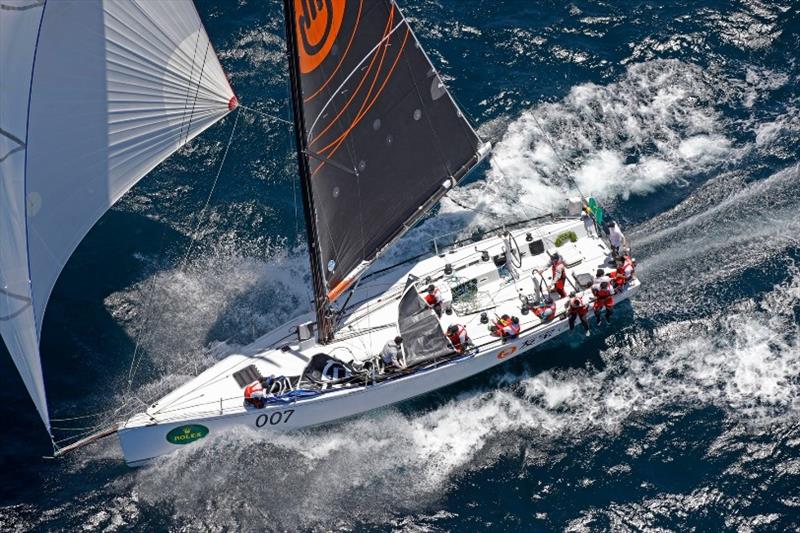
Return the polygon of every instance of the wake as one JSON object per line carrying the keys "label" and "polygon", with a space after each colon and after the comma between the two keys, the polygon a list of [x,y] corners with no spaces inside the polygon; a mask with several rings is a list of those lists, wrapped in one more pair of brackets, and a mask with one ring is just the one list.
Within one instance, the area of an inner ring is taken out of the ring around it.
{"label": "wake", "polygon": [[[209,438],[203,446],[189,447],[123,479],[138,503],[169,509],[205,529],[324,529],[382,522],[432,507],[466,474],[498,463],[509,449],[534,441],[538,447],[583,443],[587,437],[609,438],[649,413],[713,405],[749,427],[792,424],[800,417],[800,333],[790,310],[800,304],[800,273],[792,261],[782,262],[773,289],[760,294],[713,301],[703,298],[669,304],[675,274],[699,265],[697,277],[682,278],[686,295],[704,295],[710,285],[736,283],[743,269],[757,267],[795,247],[796,196],[797,168],[790,168],[752,185],[723,171],[751,147],[737,146],[726,134],[726,124],[715,107],[715,84],[699,68],[675,61],[634,64],[619,82],[605,86],[586,84],[575,88],[563,101],[535,107],[513,122],[500,142],[485,179],[453,192],[456,199],[481,211],[467,210],[445,199],[438,214],[410,232],[385,261],[392,261],[427,249],[429,235],[465,226],[469,229],[519,218],[521,206],[548,211],[568,190],[557,159],[530,116],[534,113],[553,141],[573,164],[580,186],[608,201],[680,185],[698,173],[715,173],[719,176],[673,209],[629,231],[637,244],[645,290],[634,303],[635,323],[611,334],[600,354],[602,368],[558,368],[489,374],[489,381],[425,412],[405,415],[395,407],[328,428],[270,437],[245,429]],[[304,255],[281,253],[266,261],[249,260],[227,252],[197,260],[189,272],[168,271],[157,274],[158,299],[168,311],[179,298],[190,305],[177,306],[147,343],[164,369],[174,350],[192,356],[214,340],[248,341],[299,312],[308,303],[296,280],[307,276]],[[114,310],[141,302],[137,289],[110,297],[107,305]],[[743,242],[750,250],[744,262],[725,258],[736,258]],[[213,335],[220,322],[226,325],[225,339]],[[739,192],[724,192],[734,181],[745,189]],[[230,275],[233,283],[217,282]]]}

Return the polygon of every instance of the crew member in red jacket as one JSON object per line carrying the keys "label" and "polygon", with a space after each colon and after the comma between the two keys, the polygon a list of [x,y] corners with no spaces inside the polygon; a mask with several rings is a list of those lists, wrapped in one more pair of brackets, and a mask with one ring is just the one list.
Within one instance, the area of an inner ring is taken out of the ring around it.
{"label": "crew member in red jacket", "polygon": [[518,317],[515,316],[511,317],[504,313],[495,323],[491,328],[492,334],[500,337],[513,339],[517,337],[522,329]]}
{"label": "crew member in red jacket", "polygon": [[550,296],[546,296],[541,304],[529,307],[533,314],[538,317],[543,321],[549,321],[555,318],[557,309],[555,303]]}
{"label": "crew member in red jacket", "polygon": [[492,335],[505,338],[516,338],[519,334],[521,330],[521,326],[519,322],[519,318],[515,316],[512,317],[506,314],[504,314],[489,328]]}
{"label": "crew member in red jacket", "polygon": [[587,317],[588,311],[588,306],[583,301],[583,297],[575,295],[570,302],[567,311],[570,332],[574,329],[576,319],[579,319],[585,331],[586,336],[590,336],[590,328]]}
{"label": "crew member in red jacket", "polygon": [[610,283],[603,281],[594,292],[595,300],[593,305],[594,313],[598,326],[601,325],[601,311],[604,307],[606,309],[605,318],[610,325],[610,319],[613,312],[614,302],[614,290]]}
{"label": "crew member in red jacket", "polygon": [[626,255],[616,259],[616,270],[614,274],[614,283],[617,288],[622,288],[626,286],[634,276],[635,268],[632,260],[630,256]]}
{"label": "crew member in red jacket", "polygon": [[271,375],[270,377],[262,378],[253,382],[246,386],[244,391],[245,403],[259,409],[263,408],[265,401],[274,382],[274,379]]}
{"label": "crew member in red jacket", "polygon": [[447,331],[447,336],[457,353],[464,353],[467,349],[471,341],[469,337],[465,326],[458,324],[452,324]]}
{"label": "crew member in red jacket", "polygon": [[434,285],[430,283],[426,290],[426,294],[424,298],[426,302],[436,313],[440,319],[442,315],[442,307],[443,301],[440,290]]}
{"label": "crew member in red jacket", "polygon": [[567,296],[565,286],[567,279],[567,274],[565,265],[559,253],[555,253],[551,259],[551,276],[553,281],[553,285],[552,289],[559,294],[561,298],[565,298]]}

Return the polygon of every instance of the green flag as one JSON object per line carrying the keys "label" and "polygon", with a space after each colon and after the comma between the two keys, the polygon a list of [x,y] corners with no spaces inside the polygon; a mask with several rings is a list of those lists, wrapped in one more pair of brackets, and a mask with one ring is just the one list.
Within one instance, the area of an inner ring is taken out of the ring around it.
{"label": "green flag", "polygon": [[590,197],[587,202],[589,207],[593,214],[598,226],[602,226],[603,220],[603,209],[596,200],[592,197]]}

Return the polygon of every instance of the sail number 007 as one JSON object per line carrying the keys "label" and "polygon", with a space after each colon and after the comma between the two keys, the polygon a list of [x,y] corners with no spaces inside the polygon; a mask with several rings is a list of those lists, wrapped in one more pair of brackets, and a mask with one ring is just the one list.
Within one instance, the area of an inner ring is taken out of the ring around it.
{"label": "sail number 007", "polygon": [[282,411],[277,411],[270,414],[261,414],[256,420],[256,426],[260,428],[265,426],[268,424],[274,426],[283,423],[287,423],[294,412],[293,408]]}

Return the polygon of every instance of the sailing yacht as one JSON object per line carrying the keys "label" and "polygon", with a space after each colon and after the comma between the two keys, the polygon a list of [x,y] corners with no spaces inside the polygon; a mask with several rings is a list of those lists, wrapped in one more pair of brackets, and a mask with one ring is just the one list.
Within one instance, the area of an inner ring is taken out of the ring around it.
{"label": "sailing yacht", "polygon": [[[285,0],[284,8],[299,176],[302,188],[314,297],[312,313],[297,317],[223,359],[146,408],[54,452],[57,456],[111,434],[117,434],[127,463],[135,467],[212,435],[244,426],[269,434],[329,423],[439,389],[511,359],[568,331],[567,308],[575,295],[590,303],[596,269],[613,270],[610,247],[602,230],[602,210],[593,200],[568,198],[550,214],[444,242],[436,240],[429,253],[373,271],[369,267],[492,151],[465,118],[394,0]],[[84,235],[107,209],[155,166],[201,132],[239,106],[191,1],[148,2],[116,0],[80,1],[3,0],[16,8],[0,11],[1,60],[15,76],[4,79],[0,124],[0,223],[0,331],[47,429],[51,429],[39,355],[39,337],[46,303],[59,272]],[[491,325],[504,315],[518,318],[518,334],[499,336]],[[400,336],[399,365],[387,365],[380,356],[385,344]],[[452,324],[464,328],[471,339],[457,350],[445,334]],[[556,253],[561,259],[568,298],[553,291]],[[634,277],[614,294],[615,303],[628,299],[640,286]],[[431,284],[439,291],[440,301],[433,307],[422,298]]]}

